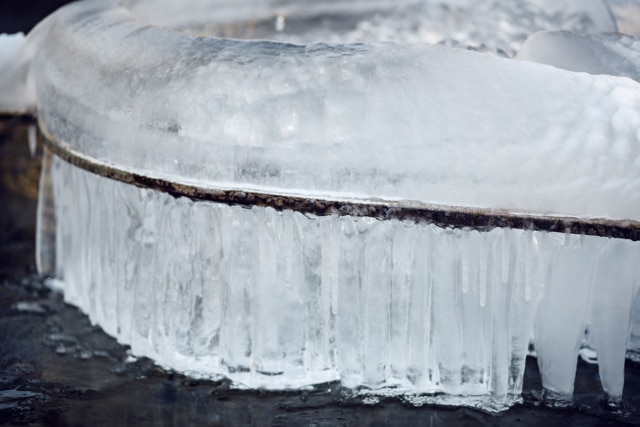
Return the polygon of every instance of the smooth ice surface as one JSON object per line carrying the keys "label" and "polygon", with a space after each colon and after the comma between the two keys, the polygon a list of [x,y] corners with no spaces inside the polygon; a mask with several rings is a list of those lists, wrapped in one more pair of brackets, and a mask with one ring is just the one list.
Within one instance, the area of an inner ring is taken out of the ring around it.
{"label": "smooth ice surface", "polygon": [[424,44],[289,44],[194,37],[143,24],[111,0],[95,0],[67,6],[45,20],[28,36],[27,45],[35,52],[27,81],[36,88],[39,124],[47,133],[84,153],[124,168],[198,185],[258,189],[267,192],[413,200],[432,203],[553,214],[637,220],[640,204],[639,171],[640,85],[627,79],[573,73],[522,61],[514,61],[462,50]]}
{"label": "smooth ice surface", "polygon": [[228,376],[239,387],[282,389],[335,380],[366,394],[403,394],[409,402],[459,404],[500,411],[520,399],[529,338],[533,335],[545,389],[571,399],[579,347],[588,324],[598,358],[603,386],[610,396],[621,397],[631,304],[640,284],[640,243],[615,239],[499,228],[486,232],[440,228],[432,225],[339,216],[318,217],[260,207],[245,208],[173,197],[98,177],[55,158],[50,172],[56,204],[56,275],[64,280],[65,299],[89,313],[92,320],[132,348],[133,354],[149,356],[164,365],[202,377]]}
{"label": "smooth ice surface", "polygon": [[568,32],[539,32],[530,37],[521,48],[516,57],[520,59],[542,63],[573,71],[581,71],[593,74],[607,74],[628,77],[640,82],[640,39],[622,34],[602,34],[580,35]]}

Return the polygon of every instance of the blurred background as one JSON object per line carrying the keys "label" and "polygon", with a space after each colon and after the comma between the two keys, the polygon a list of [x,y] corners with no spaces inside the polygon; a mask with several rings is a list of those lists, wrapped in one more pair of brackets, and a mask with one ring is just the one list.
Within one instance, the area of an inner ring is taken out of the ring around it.
{"label": "blurred background", "polygon": [[61,6],[71,1],[68,0],[2,0],[0,3],[0,33],[6,33],[27,32],[43,18]]}

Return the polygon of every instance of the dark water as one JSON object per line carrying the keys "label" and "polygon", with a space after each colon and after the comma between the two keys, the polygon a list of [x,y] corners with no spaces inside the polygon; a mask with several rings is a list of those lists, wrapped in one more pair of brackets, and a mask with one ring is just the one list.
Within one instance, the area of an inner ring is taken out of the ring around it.
{"label": "dark water", "polygon": [[[242,392],[229,390],[225,382],[198,382],[161,369],[146,359],[130,360],[127,350],[90,323],[86,317],[73,307],[64,304],[60,295],[49,290],[35,273],[34,251],[35,214],[39,161],[29,155],[26,126],[17,122],[0,122],[0,425],[91,426],[175,426],[198,425],[233,426],[375,426],[398,425],[434,426],[586,426],[640,425],[640,389],[640,366],[630,363],[626,366],[625,413],[607,412],[600,403],[602,393],[596,366],[580,363],[576,380],[576,406],[566,409],[552,409],[537,405],[540,380],[534,359],[529,359],[525,381],[525,402],[502,414],[490,415],[472,409],[432,407],[411,408],[394,399],[370,406],[355,403],[345,398],[336,385],[327,385],[314,391],[282,393]],[[44,16],[64,2],[64,0],[3,0],[0,4],[0,32],[27,31]]]}

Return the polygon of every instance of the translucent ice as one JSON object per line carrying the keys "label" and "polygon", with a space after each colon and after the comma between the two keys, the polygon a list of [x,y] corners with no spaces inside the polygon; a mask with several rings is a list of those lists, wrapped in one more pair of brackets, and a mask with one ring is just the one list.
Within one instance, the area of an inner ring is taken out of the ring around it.
{"label": "translucent ice", "polygon": [[640,98],[639,85],[626,79],[572,73],[535,64],[424,44],[402,45],[381,43],[345,45],[318,44],[300,45],[194,37],[139,23],[124,9],[109,1],[89,1],[66,7],[42,22],[29,37],[28,46],[36,51],[28,83],[36,88],[39,123],[43,131],[83,152],[124,169],[145,171],[173,180],[209,186],[238,186],[270,192],[413,200],[450,205],[617,219],[636,219],[640,197],[638,134]]}
{"label": "translucent ice", "polygon": [[[596,75],[498,57],[512,55],[533,31],[563,29],[581,33],[616,30],[616,21],[603,1],[402,1],[392,6],[386,2],[191,1],[189,9],[171,2],[88,0],[63,8],[38,25],[0,64],[11,71],[0,75],[0,85],[16,89],[12,99],[0,92],[0,109],[37,111],[40,130],[58,150],[114,173],[137,172],[140,184],[155,179],[211,191],[232,190],[329,200],[421,206],[426,203],[498,210],[502,214],[564,216],[634,225],[640,220],[640,84],[624,76],[633,73],[635,38],[620,36],[587,36],[589,46],[602,40],[608,69]],[[588,325],[590,344],[597,351],[604,390],[614,399],[620,398],[631,303],[638,291],[638,242],[524,229],[452,229],[427,223],[330,214],[324,216],[257,206],[249,208],[183,198],[114,181],[82,170],[54,156],[43,170],[44,193],[53,194],[55,221],[41,203],[41,223],[55,224],[54,251],[41,232],[39,265],[63,279],[66,299],[82,308],[109,333],[130,344],[133,352],[194,375],[231,377],[237,385],[278,389],[339,379],[347,387],[382,394],[403,393],[412,401],[472,405],[500,411],[519,399],[529,339],[533,334],[545,389],[570,400],[578,350]],[[192,33],[268,38],[272,41],[197,37]],[[552,52],[544,45],[533,52]]]}
{"label": "translucent ice", "polygon": [[403,394],[416,404],[427,402],[476,406],[499,411],[520,399],[529,337],[535,332],[535,345],[545,388],[570,401],[578,351],[587,324],[591,324],[604,389],[613,397],[621,397],[627,333],[632,301],[640,282],[640,243],[616,239],[498,228],[488,231],[446,229],[427,224],[332,215],[319,217],[261,207],[246,208],[178,198],[99,177],[56,159],[52,165],[57,221],[56,275],[64,278],[65,297],[89,313],[108,333],[131,345],[133,354],[148,356],[165,365],[198,376],[225,375],[244,387],[278,389],[336,380],[367,393]]}
{"label": "translucent ice", "polygon": [[[588,275],[601,282],[601,286],[594,291],[594,297],[600,301],[601,306],[599,311],[593,313],[589,325],[589,345],[594,345],[601,349],[597,358],[603,380],[603,387],[613,398],[618,398],[622,395],[623,375],[622,363],[607,363],[611,359],[624,360],[625,347],[637,355],[640,351],[640,343],[636,338],[640,333],[640,299],[631,307],[635,298],[634,283],[638,283],[637,273],[632,270],[618,271],[610,268],[616,263],[608,262],[596,271],[588,271]],[[534,35],[527,40],[518,54],[517,58],[551,65],[569,70],[588,72],[594,74],[605,74],[625,76],[640,82],[640,40],[621,34],[578,35],[565,32],[542,32]],[[626,249],[621,241],[612,244],[601,257],[620,257],[633,256],[633,251]],[[625,111],[620,111],[612,117],[611,122],[614,129],[621,129],[634,124],[636,119],[626,115]],[[563,373],[571,372],[571,367],[563,367],[554,362],[545,362],[545,356],[538,353],[541,363],[548,363],[558,367],[558,371],[552,374],[549,380],[559,385]],[[619,329],[615,332],[608,329],[612,324],[628,324],[633,312],[637,313],[631,324],[628,338],[624,331]],[[573,386],[573,375],[561,386],[555,386],[556,391],[569,396]],[[582,341],[578,336],[576,341],[564,341],[556,346],[554,351],[559,351],[564,344],[572,352]],[[582,331],[585,327],[584,323],[571,325],[570,322],[562,322],[563,327],[572,327]],[[555,325],[549,332],[549,339],[559,336],[558,329]],[[583,322],[587,322],[587,317],[581,316]],[[611,366],[617,366],[616,370],[612,371]],[[583,293],[576,297],[584,297]],[[581,307],[581,303],[574,306]]]}

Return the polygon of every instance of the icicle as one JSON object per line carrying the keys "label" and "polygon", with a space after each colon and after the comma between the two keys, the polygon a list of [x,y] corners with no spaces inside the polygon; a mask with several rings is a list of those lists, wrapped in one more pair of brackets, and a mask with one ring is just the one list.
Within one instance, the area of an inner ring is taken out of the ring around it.
{"label": "icicle", "polygon": [[[489,233],[481,233],[483,250],[482,265],[486,265],[484,275],[485,289],[489,281],[490,297],[487,302],[487,306],[485,310],[490,318],[491,329],[488,334],[491,340],[488,346],[491,350],[491,356],[489,360],[491,372],[490,388],[491,402],[497,409],[508,407],[510,383],[509,385],[513,337],[513,326],[510,321],[509,311],[503,308],[510,306],[511,289],[498,281],[501,273],[495,264],[491,262],[493,258],[490,253],[487,257],[487,237]],[[487,275],[491,276],[487,279]]]}
{"label": "icicle", "polygon": [[640,250],[638,243],[619,239],[607,239],[606,245],[600,252],[593,276],[594,285],[593,292],[592,324],[589,331],[593,336],[596,347],[599,370],[603,388],[611,401],[621,401],[624,382],[624,368],[629,326],[631,319],[635,276],[635,268]]}
{"label": "icicle", "polygon": [[56,265],[56,207],[54,189],[54,183],[52,177],[52,170],[53,156],[49,150],[45,149],[39,185],[39,194],[37,206],[36,241],[36,264],[38,273],[42,275],[50,275],[55,273]]}
{"label": "icicle", "polygon": [[406,384],[408,372],[411,364],[410,343],[412,290],[421,285],[417,283],[416,276],[417,272],[415,243],[417,236],[420,232],[418,224],[405,222],[400,224],[394,221],[394,231],[391,239],[392,243],[392,263],[393,273],[389,305],[390,315],[389,348],[393,350],[401,348],[408,349],[404,352],[388,351],[388,357],[387,364],[390,368],[390,375],[393,380]]}
{"label": "icicle", "polygon": [[[578,350],[582,341],[588,317],[592,271],[599,244],[603,240],[599,238],[590,239],[589,247],[578,248],[575,244],[567,243],[567,236],[555,234],[551,243],[556,247],[552,259],[553,263],[549,282],[539,306],[535,321],[536,348],[543,385],[557,405],[565,405],[572,401]],[[569,239],[574,240],[570,234]]]}
{"label": "icicle", "polygon": [[31,157],[34,157],[36,153],[37,143],[37,138],[36,125],[32,124],[31,123],[28,127],[28,144]]}
{"label": "icicle", "polygon": [[368,230],[364,244],[364,266],[362,274],[362,320],[363,324],[362,337],[363,349],[362,353],[363,367],[362,371],[364,384],[374,388],[379,388],[389,376],[387,352],[391,351],[389,344],[389,324],[390,320],[389,304],[391,296],[392,282],[390,230],[392,222],[388,221],[365,220],[361,222]]}
{"label": "icicle", "polygon": [[563,246],[566,248],[570,246],[571,246],[571,229],[568,227],[566,227],[564,235]]}
{"label": "icicle", "polygon": [[487,256],[487,233],[480,233],[480,237],[478,240],[478,244],[480,248],[478,259],[479,259],[479,295],[480,299],[479,303],[481,307],[485,307],[487,298],[487,282],[488,266],[489,260]]}
{"label": "icicle", "polygon": [[502,233],[501,262],[501,279],[503,283],[507,283],[509,276],[510,252],[510,229],[505,227],[500,229]]}
{"label": "icicle", "polygon": [[549,254],[551,250],[548,243],[549,239],[549,232],[544,231],[537,233],[538,265],[538,272],[539,276],[538,285],[540,288],[544,289],[546,282],[546,273],[549,267],[550,260],[549,259]]}
{"label": "icicle", "polygon": [[525,284],[525,300],[530,302],[531,298],[532,284],[535,267],[533,264],[534,260],[533,252],[534,250],[535,240],[533,231],[529,229],[525,231],[524,252],[525,250],[525,278],[524,276]]}
{"label": "icicle", "polygon": [[337,313],[339,296],[339,267],[341,244],[341,221],[339,217],[335,216],[331,216],[328,223],[330,235],[329,248],[328,269],[330,281],[329,281],[331,304],[331,310],[334,317]]}
{"label": "icicle", "polygon": [[469,267],[470,262],[471,262],[469,253],[470,251],[470,230],[466,227],[462,232],[462,238],[460,243],[461,247],[461,265],[462,273],[461,271],[462,290],[465,294],[469,289],[469,282],[470,278]]}
{"label": "icicle", "polygon": [[293,215],[292,211],[287,210],[281,213],[281,219],[283,226],[283,243],[285,270],[285,282],[287,287],[291,287],[292,283],[294,256],[293,252],[294,250],[294,232],[293,227],[296,225],[293,221]]}
{"label": "icicle", "polygon": [[[201,204],[148,190],[141,190],[96,178],[57,159],[52,166],[56,211],[60,219],[56,244],[62,253],[67,297],[93,313],[93,317],[121,339],[134,341],[131,350],[171,365],[216,370],[254,386],[269,384],[300,384],[311,380],[343,378],[345,386],[367,385],[376,388],[400,385],[416,392],[490,395],[496,410],[509,403],[505,393],[520,393],[527,344],[537,307],[536,345],[544,383],[549,395],[569,401],[575,365],[573,361],[590,308],[588,277],[596,256],[608,240],[595,237],[507,229],[488,231],[455,230],[420,224],[409,227],[400,222],[336,216],[309,218],[297,213],[254,207],[250,209],[214,204]],[[600,356],[602,383],[612,399],[619,399],[621,386],[620,362],[626,342],[625,309],[615,310],[619,320],[597,321],[598,347],[607,349]],[[626,272],[637,258],[637,244],[626,243],[598,261],[600,283]],[[638,284],[612,283],[619,291],[598,295],[610,288],[600,286],[592,310],[594,319],[608,315],[619,294],[628,293],[629,307]],[[122,270],[113,274],[125,284],[114,289],[107,288],[108,272],[121,264]],[[210,293],[193,282],[205,279],[214,281]],[[101,229],[109,235],[96,247],[87,243],[96,240]],[[203,235],[197,234],[193,222],[210,224]],[[117,323],[108,318],[116,299]],[[402,357],[391,352],[394,348],[410,348]],[[156,268],[162,259],[170,259],[167,269]],[[544,293],[541,288],[548,275],[551,281]],[[174,253],[176,243],[186,252]],[[173,316],[168,306],[183,314]],[[69,216],[70,205],[79,209]]]}

